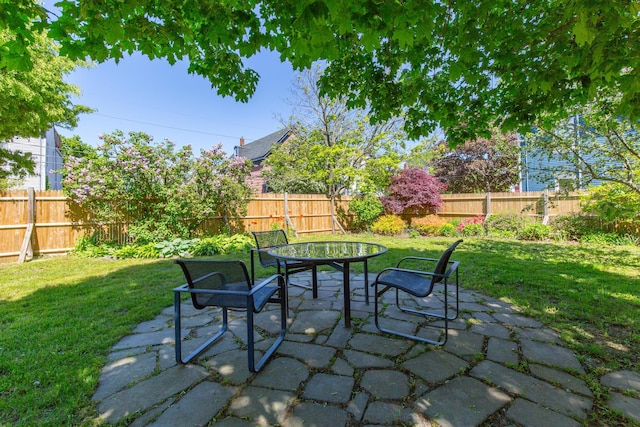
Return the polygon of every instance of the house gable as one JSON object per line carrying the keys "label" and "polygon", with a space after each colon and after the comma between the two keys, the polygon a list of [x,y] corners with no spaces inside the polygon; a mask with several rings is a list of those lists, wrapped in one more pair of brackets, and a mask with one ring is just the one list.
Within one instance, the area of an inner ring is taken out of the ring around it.
{"label": "house gable", "polygon": [[292,133],[290,130],[285,128],[249,143],[236,146],[236,156],[243,157],[250,159],[255,165],[260,165],[265,158],[271,153],[271,147],[276,143],[281,144],[291,137]]}
{"label": "house gable", "polygon": [[265,180],[261,175],[262,163],[271,153],[271,149],[274,144],[281,144],[288,140],[293,134],[290,129],[285,128],[249,143],[244,144],[244,139],[242,138],[239,146],[235,147],[236,156],[243,157],[249,159],[253,164],[251,175],[248,181],[249,186],[255,191],[259,193],[269,192]]}

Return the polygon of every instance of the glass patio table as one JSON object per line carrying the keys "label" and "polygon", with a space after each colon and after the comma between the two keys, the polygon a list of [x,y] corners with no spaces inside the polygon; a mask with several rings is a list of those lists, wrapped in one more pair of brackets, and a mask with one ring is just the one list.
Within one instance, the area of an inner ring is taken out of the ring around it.
{"label": "glass patio table", "polygon": [[[296,261],[319,265],[330,265],[343,271],[344,312],[345,327],[351,327],[350,274],[350,264],[356,262],[364,262],[364,279],[366,304],[369,304],[368,273],[368,259],[382,254],[388,251],[386,247],[378,244],[359,242],[321,241],[289,244],[272,248],[266,251],[272,256],[284,261]],[[312,278],[317,284],[317,277]]]}

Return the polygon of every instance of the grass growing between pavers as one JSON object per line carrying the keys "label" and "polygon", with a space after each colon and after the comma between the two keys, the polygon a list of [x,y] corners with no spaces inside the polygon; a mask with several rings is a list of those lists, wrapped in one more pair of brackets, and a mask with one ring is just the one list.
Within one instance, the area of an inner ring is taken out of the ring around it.
{"label": "grass growing between pavers", "polygon": [[[0,425],[79,425],[92,423],[95,413],[91,398],[110,348],[142,321],[149,320],[172,303],[172,288],[183,282],[180,270],[171,260],[156,261],[85,259],[70,256],[39,260],[21,265],[0,265]],[[640,361],[640,286],[640,249],[635,247],[606,247],[551,243],[536,243],[482,239],[465,239],[452,258],[461,261],[461,284],[468,289],[474,289],[489,296],[502,298],[523,308],[524,314],[537,318],[560,333],[566,342],[579,356],[588,372],[589,382],[594,386],[601,374],[613,369],[636,369]],[[369,260],[369,271],[374,272],[395,264],[401,257],[409,255],[436,256],[455,239],[405,239],[383,238],[366,235],[332,236],[302,236],[294,241],[317,240],[356,240],[380,243],[390,248],[387,254]],[[259,269],[256,276],[264,276],[273,272]],[[361,263],[352,265],[354,272],[362,271]],[[249,254],[240,256],[248,263]]]}

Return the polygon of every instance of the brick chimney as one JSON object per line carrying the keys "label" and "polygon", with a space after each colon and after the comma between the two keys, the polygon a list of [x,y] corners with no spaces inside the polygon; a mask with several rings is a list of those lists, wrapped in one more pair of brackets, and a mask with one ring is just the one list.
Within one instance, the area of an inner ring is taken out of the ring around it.
{"label": "brick chimney", "polygon": [[244,147],[245,141],[244,137],[240,137],[240,144],[241,148],[243,145]]}

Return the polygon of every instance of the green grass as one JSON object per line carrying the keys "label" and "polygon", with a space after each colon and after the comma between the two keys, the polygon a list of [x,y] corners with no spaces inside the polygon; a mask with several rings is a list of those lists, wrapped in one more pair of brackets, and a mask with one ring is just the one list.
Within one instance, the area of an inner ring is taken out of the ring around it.
{"label": "green grass", "polygon": [[[83,259],[71,256],[43,259],[20,265],[0,265],[0,425],[90,425],[96,414],[91,399],[102,367],[106,364],[110,348],[139,323],[153,318],[163,309],[172,304],[172,288],[183,282],[180,270],[170,261]],[[600,375],[611,369],[637,369],[640,359],[640,247],[611,247],[466,238],[452,257],[461,262],[461,281],[463,286],[493,297],[498,297],[522,307],[527,315],[533,316],[560,333],[567,346],[576,351],[587,369],[587,380],[595,386]],[[357,240],[381,243],[389,248],[388,253],[370,260],[370,271],[377,271],[408,255],[437,256],[454,238],[408,239],[382,238],[364,235],[346,236],[304,236],[294,240]],[[259,269],[256,275],[263,276],[273,272]],[[247,254],[239,257],[249,263]]]}

